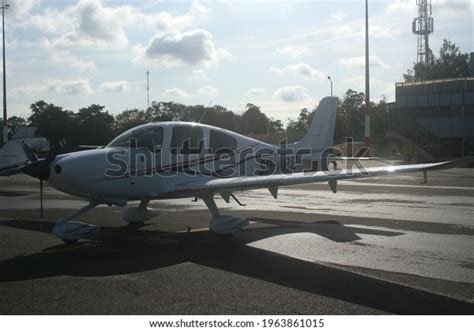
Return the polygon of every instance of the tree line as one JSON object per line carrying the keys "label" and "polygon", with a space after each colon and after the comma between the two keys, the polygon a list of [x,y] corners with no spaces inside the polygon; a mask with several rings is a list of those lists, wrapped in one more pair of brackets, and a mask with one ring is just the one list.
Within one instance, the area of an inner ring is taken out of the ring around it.
{"label": "tree line", "polygon": [[[289,142],[299,139],[306,133],[311,122],[316,107],[309,110],[305,108],[301,109],[298,118],[289,121],[286,128],[281,120],[277,120],[267,116],[258,105],[247,103],[244,113],[238,114],[220,105],[209,107],[201,105],[186,105],[174,102],[154,102],[147,110],[135,109],[127,109],[114,116],[105,110],[105,106],[94,104],[74,112],[57,105],[41,100],[30,105],[31,115],[26,119],[15,116],[9,118],[9,132],[11,136],[20,126],[31,126],[38,127],[38,134],[48,139],[55,151],[68,151],[77,149],[81,145],[89,145],[98,146],[106,144],[119,134],[135,126],[151,122],[174,121],[198,122],[226,129],[246,135],[254,136],[272,143],[279,143],[282,138],[289,137]],[[364,94],[349,89],[338,103],[336,122],[336,142],[343,142],[346,136],[351,136],[362,141],[364,130]],[[371,107],[372,119],[376,121],[373,126],[375,136],[383,138],[385,134],[386,123],[385,100],[378,103],[372,103]]]}

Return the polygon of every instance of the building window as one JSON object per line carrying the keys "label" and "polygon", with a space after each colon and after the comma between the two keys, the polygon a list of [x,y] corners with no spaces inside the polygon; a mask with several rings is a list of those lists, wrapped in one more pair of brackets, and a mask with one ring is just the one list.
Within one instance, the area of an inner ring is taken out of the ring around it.
{"label": "building window", "polygon": [[416,102],[417,98],[416,96],[408,96],[407,99],[407,107],[410,108],[415,108],[417,106]]}
{"label": "building window", "polygon": [[408,97],[404,96],[398,96],[397,94],[396,101],[397,108],[406,108],[407,101],[406,98]]}
{"label": "building window", "polygon": [[440,110],[440,118],[439,125],[440,133],[440,137],[447,137],[451,136],[451,109],[448,107],[441,107]]}
{"label": "building window", "polygon": [[441,106],[450,106],[451,104],[451,94],[449,93],[443,93],[441,94],[440,95],[440,101],[439,101]]}
{"label": "building window", "polygon": [[439,95],[437,94],[433,94],[429,95],[429,106],[434,107],[440,106],[439,105]]}
{"label": "building window", "polygon": [[452,105],[463,105],[463,94],[462,92],[452,93]]}
{"label": "building window", "polygon": [[464,99],[465,105],[474,105],[474,92],[466,92],[465,95],[465,101]]}
{"label": "building window", "polygon": [[426,95],[418,95],[417,98],[417,106],[420,107],[427,107],[428,105],[428,96]]}

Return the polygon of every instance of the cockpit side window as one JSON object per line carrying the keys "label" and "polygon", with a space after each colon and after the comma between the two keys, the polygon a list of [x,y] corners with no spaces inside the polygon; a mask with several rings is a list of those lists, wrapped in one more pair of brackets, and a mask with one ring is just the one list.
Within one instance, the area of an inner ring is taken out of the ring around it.
{"label": "cockpit side window", "polygon": [[160,126],[146,126],[130,130],[124,133],[112,141],[108,146],[111,147],[124,147],[141,148],[145,148],[151,151],[159,152],[161,149],[163,141],[163,128]]}
{"label": "cockpit side window", "polygon": [[171,152],[175,154],[177,153],[182,154],[198,154],[201,152],[203,143],[203,132],[201,127],[195,126],[175,126],[172,131]]}
{"label": "cockpit side window", "polygon": [[237,146],[237,142],[235,138],[228,134],[224,132],[218,130],[210,129],[210,140],[209,147],[211,152],[217,154],[224,153],[235,152]]}

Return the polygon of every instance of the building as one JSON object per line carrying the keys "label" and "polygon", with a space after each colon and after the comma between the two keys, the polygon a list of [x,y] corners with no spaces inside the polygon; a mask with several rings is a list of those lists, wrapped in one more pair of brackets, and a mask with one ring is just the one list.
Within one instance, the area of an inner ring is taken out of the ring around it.
{"label": "building", "polygon": [[425,161],[444,160],[466,156],[474,156],[474,77],[449,79],[403,83],[396,83],[396,101],[387,105],[388,116],[388,129],[387,136],[392,139],[392,152],[398,152],[407,159],[416,157],[417,161]]}

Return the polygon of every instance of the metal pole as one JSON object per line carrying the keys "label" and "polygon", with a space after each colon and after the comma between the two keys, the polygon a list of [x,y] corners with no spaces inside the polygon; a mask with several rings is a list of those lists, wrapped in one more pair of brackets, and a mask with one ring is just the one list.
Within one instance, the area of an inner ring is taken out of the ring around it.
{"label": "metal pole", "polygon": [[149,99],[149,72],[148,69],[146,73],[147,75],[147,110],[150,106]]}
{"label": "metal pole", "polygon": [[365,70],[366,68],[365,77],[365,146],[370,148],[371,144],[370,125],[370,86],[369,63],[369,29],[368,6],[368,0],[366,0],[365,5],[366,5],[365,10],[365,42],[366,40],[365,47]]}
{"label": "metal pole", "polygon": [[329,77],[328,75],[328,79],[330,82],[331,90],[331,94],[330,94],[332,98],[333,96],[333,82],[330,75]]}
{"label": "metal pole", "polygon": [[8,141],[8,123],[7,110],[6,89],[6,75],[5,52],[5,26],[4,13],[5,9],[7,9],[9,5],[5,5],[4,0],[2,2],[2,28],[3,50],[3,142],[5,145]]}

